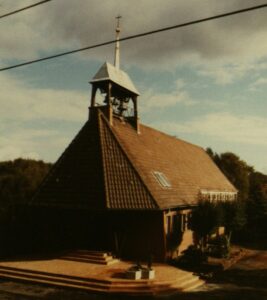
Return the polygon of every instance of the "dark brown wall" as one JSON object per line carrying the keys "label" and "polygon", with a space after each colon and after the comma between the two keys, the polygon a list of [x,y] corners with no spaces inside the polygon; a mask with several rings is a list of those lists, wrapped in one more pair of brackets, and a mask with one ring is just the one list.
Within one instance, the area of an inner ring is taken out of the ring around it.
{"label": "dark brown wall", "polygon": [[147,261],[152,254],[154,260],[159,261],[163,261],[165,258],[163,216],[162,212],[137,212],[110,212],[110,224],[112,224],[111,233],[113,241],[113,251],[117,252],[118,256],[127,259]]}
{"label": "dark brown wall", "polygon": [[35,244],[33,248],[46,249],[86,249],[112,251],[119,257],[126,259],[147,261],[152,254],[154,261],[164,261],[165,257],[165,250],[163,212],[146,212],[134,211],[130,212],[124,211],[111,211],[103,213],[78,210],[68,210],[52,208],[39,208],[30,212],[29,215],[32,219],[30,223],[30,241]]}

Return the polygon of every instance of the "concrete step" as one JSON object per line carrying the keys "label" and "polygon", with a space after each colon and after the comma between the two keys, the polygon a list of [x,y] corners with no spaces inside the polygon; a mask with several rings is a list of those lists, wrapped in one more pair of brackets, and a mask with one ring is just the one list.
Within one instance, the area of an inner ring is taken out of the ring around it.
{"label": "concrete step", "polygon": [[112,256],[99,257],[95,256],[88,256],[90,255],[85,256],[75,255],[67,254],[59,258],[79,259],[82,261],[88,261],[86,260],[91,261],[91,260],[94,261],[101,261],[105,262],[106,260],[106,262],[110,261],[114,259]]}
{"label": "concrete step", "polygon": [[69,251],[66,255],[81,257],[87,258],[85,257],[87,257],[104,258],[109,256],[113,256],[111,254],[104,252],[98,252],[82,251],[71,251],[70,253]]}
{"label": "concrete step", "polygon": [[0,271],[1,275],[10,276],[22,277],[26,279],[42,279],[53,282],[69,283],[81,285],[86,286],[92,286],[102,288],[102,287],[107,288],[111,288],[111,284],[114,285],[114,289],[122,289],[126,286],[130,288],[142,289],[146,288],[150,285],[150,281],[146,280],[140,280],[136,281],[132,280],[120,280],[117,282],[113,280],[100,280],[93,278],[85,278],[73,276],[58,274],[43,272],[34,271],[28,270],[23,270],[14,268],[4,267],[0,267]]}
{"label": "concrete step", "polygon": [[191,291],[199,287],[205,283],[201,280],[196,276],[191,273],[181,271],[180,276],[171,280],[131,280],[110,278],[106,279],[89,278],[60,274],[58,274],[41,271],[22,269],[14,267],[0,266],[0,278],[10,279],[20,281],[27,282],[32,284],[37,283],[53,286],[86,290],[88,291],[105,293],[141,296],[169,296],[184,291]]}
{"label": "concrete step", "polygon": [[22,274],[27,274],[35,276],[43,276],[57,278],[61,278],[65,279],[90,282],[94,282],[99,283],[106,284],[110,283],[110,280],[101,279],[97,279],[95,278],[74,276],[65,274],[60,274],[52,273],[41,271],[32,270],[16,268],[14,267],[0,266],[0,271],[3,272],[8,272]]}
{"label": "concrete step", "polygon": [[[182,284],[187,282],[193,278],[195,278],[195,276],[191,273],[187,272],[181,272],[181,274],[174,279],[170,280],[162,281],[158,281],[155,279],[154,281],[157,286],[165,285],[168,284],[170,286],[182,285]],[[193,275],[194,277],[192,277]]]}
{"label": "concrete step", "polygon": [[187,292],[192,291],[200,287],[206,283],[202,280],[200,278],[199,280],[194,283],[193,283],[188,286],[183,288],[183,292]]}
{"label": "concrete step", "polygon": [[88,254],[97,256],[110,255],[111,255],[111,252],[107,251],[97,251],[82,249],[78,249],[76,250],[70,251],[70,252],[79,254],[83,255],[84,253],[84,255]]}
{"label": "concrete step", "polygon": [[65,260],[74,261],[88,263],[96,264],[107,265],[111,265],[116,263],[120,260],[109,257],[110,258],[105,259],[97,259],[81,258],[73,256],[63,256],[58,259]]}
{"label": "concrete step", "polygon": [[84,262],[96,264],[110,265],[115,263],[119,261],[118,259],[113,258],[113,257],[110,253],[104,252],[91,251],[83,250],[78,250],[76,251],[72,251],[61,256],[60,259],[72,261]]}
{"label": "concrete step", "polygon": [[68,288],[79,289],[86,290],[94,292],[101,292],[103,293],[108,288],[90,285],[85,286],[83,285],[78,285],[75,283],[71,283],[73,282],[68,283],[52,280],[47,280],[49,279],[34,277],[36,278],[29,278],[22,275],[17,274],[7,274],[0,272],[0,277],[4,279],[10,279],[23,282],[34,284],[38,283],[43,284],[50,286],[54,286]]}
{"label": "concrete step", "polygon": [[204,284],[204,281],[198,278],[200,277],[193,275],[191,275],[191,278],[187,278],[186,280],[177,280],[175,284],[172,285],[172,287],[181,291],[190,291]]}
{"label": "concrete step", "polygon": [[51,285],[60,287],[69,288],[81,289],[96,292],[106,292],[118,294],[128,294],[141,296],[142,295],[152,295],[153,291],[148,288],[147,285],[141,286],[143,287],[129,286],[124,284],[120,287],[117,286],[117,288],[111,289],[111,283],[107,284],[94,283],[88,282],[81,282],[69,280],[65,280],[61,278],[60,279],[53,276],[49,277],[43,276],[39,276],[35,273],[33,277],[32,275],[12,272],[5,272],[0,269],[0,277],[6,279],[11,279],[19,281],[26,282],[33,284],[39,283],[52,286]]}

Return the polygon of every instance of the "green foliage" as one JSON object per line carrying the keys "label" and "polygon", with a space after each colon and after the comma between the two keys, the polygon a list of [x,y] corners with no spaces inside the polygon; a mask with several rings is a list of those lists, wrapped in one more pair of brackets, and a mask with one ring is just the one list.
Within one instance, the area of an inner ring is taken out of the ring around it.
{"label": "green foliage", "polygon": [[211,234],[222,222],[222,216],[220,207],[216,204],[209,201],[200,201],[197,207],[193,210],[192,215],[192,217],[190,223],[190,228],[195,232],[201,237]]}
{"label": "green foliage", "polygon": [[182,252],[182,256],[178,259],[178,265],[185,266],[194,266],[194,267],[203,263],[207,261],[207,255],[197,247],[190,245],[187,249]]}
{"label": "green foliage", "polygon": [[250,190],[249,197],[247,205],[248,223],[249,227],[258,230],[267,232],[267,176],[258,172],[255,172],[250,175]]}
{"label": "green foliage", "polygon": [[215,238],[209,241],[209,242],[206,253],[210,256],[216,257],[219,258],[225,258],[229,256],[230,250],[230,245],[227,236],[223,235],[222,236],[218,236]]}
{"label": "green foliage", "polygon": [[246,222],[246,206],[244,202],[240,200],[235,200],[237,201],[233,201],[221,202],[220,204],[222,208],[223,214],[223,221],[222,225],[225,227],[226,231],[227,234],[230,235],[232,231],[238,231],[242,229],[245,226]]}
{"label": "green foliage", "polygon": [[[0,251],[0,255],[8,255],[17,254],[31,245],[32,239],[30,238],[30,233],[36,229],[29,225],[28,216],[25,209],[26,205],[32,197],[37,188],[52,165],[41,161],[37,161],[26,159],[17,159],[13,161],[0,162],[0,234],[1,238]],[[29,236],[27,241],[26,236]]]}
{"label": "green foliage", "polygon": [[192,215],[190,222],[190,228],[196,233],[199,240],[200,248],[201,246],[202,250],[203,252],[206,245],[206,243],[207,237],[214,232],[217,227],[221,225],[223,221],[223,217],[222,213],[221,206],[209,201],[200,201],[197,207],[193,210]]}
{"label": "green foliage", "polygon": [[251,237],[256,233],[265,234],[267,237],[267,175],[254,171],[254,169],[236,155],[229,152],[219,155],[213,152],[209,147],[206,151],[229,180],[238,190],[238,201],[233,203],[225,203],[224,207],[225,213],[224,217],[225,219],[224,223],[228,232],[241,230],[243,228],[245,235]]}
{"label": "green foliage", "polygon": [[250,184],[249,179],[250,174],[254,172],[253,167],[250,166],[233,153],[227,152],[220,155],[215,153],[208,147],[207,152],[217,165],[224,174],[229,180],[239,191],[238,196],[240,200],[246,200],[248,197]]}
{"label": "green foliage", "polygon": [[37,161],[28,159],[17,159],[13,161],[0,162],[0,204],[1,210],[5,210],[6,208],[14,205],[27,203],[30,199],[38,186],[50,168],[51,164],[41,161]]}

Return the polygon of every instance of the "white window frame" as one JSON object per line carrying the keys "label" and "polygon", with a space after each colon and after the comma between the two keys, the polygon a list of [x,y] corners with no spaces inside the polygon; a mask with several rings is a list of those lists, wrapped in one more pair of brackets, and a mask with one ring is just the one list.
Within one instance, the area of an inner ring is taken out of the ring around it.
{"label": "white window frame", "polygon": [[171,188],[171,184],[165,175],[161,172],[157,171],[153,171],[153,174],[156,179],[161,186],[165,188]]}

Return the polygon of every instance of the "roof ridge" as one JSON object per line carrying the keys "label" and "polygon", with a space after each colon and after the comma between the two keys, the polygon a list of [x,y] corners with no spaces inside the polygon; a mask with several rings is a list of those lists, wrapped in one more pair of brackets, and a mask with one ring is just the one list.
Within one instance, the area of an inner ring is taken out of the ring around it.
{"label": "roof ridge", "polygon": [[[104,122],[106,126],[111,134],[116,143],[116,144],[122,152],[127,161],[130,165],[134,172],[135,176],[137,176],[140,181],[146,192],[149,196],[153,203],[152,203],[154,208],[159,209],[159,206],[156,201],[154,196],[151,192],[147,185],[145,183],[138,169],[133,163],[129,156],[122,145],[121,144],[112,127],[105,116],[101,111],[99,111],[99,115]],[[101,133],[101,140],[100,145],[101,143],[101,148],[102,150],[103,137]]]}
{"label": "roof ridge", "polygon": [[[102,138],[103,140],[101,126],[102,126],[101,117],[101,113],[104,117],[104,115],[98,108],[97,113],[97,123],[98,121],[97,127],[99,131],[99,135],[100,143],[99,141],[100,146],[101,158],[102,168],[104,171],[104,153],[102,143]],[[106,199],[105,204],[106,202],[106,208],[108,208],[109,198],[109,194],[107,186],[107,176],[106,172],[103,172],[104,186],[104,192],[106,196],[105,199]]]}

